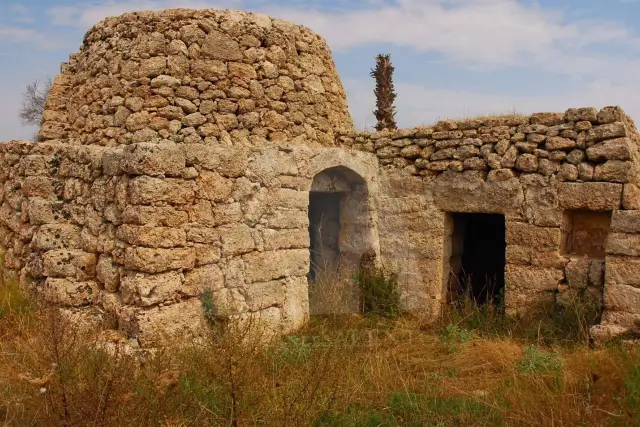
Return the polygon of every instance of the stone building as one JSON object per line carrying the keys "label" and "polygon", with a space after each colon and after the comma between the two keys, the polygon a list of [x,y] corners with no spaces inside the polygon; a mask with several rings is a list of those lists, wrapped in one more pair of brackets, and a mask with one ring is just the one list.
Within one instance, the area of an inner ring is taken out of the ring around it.
{"label": "stone building", "polygon": [[[388,132],[355,132],[343,88],[326,42],[308,29],[262,15],[236,11],[178,10],[132,13],[104,20],[87,32],[82,47],[62,67],[51,89],[37,143],[14,141],[0,145],[0,244],[4,249],[5,276],[18,278],[74,316],[102,321],[147,345],[164,338],[198,336],[204,322],[201,297],[209,290],[213,312],[221,316],[256,316],[275,331],[285,333],[302,326],[310,314],[309,282],[324,287],[319,277],[353,270],[364,253],[375,254],[376,261],[398,274],[404,309],[422,317],[434,319],[463,283],[481,300],[503,295],[507,313],[516,313],[585,289],[604,305],[602,323],[592,329],[598,339],[633,328],[640,315],[640,200],[638,164],[639,135],[632,121],[618,107],[569,109],[565,112],[440,122],[432,126]],[[347,285],[339,292],[355,294]]]}

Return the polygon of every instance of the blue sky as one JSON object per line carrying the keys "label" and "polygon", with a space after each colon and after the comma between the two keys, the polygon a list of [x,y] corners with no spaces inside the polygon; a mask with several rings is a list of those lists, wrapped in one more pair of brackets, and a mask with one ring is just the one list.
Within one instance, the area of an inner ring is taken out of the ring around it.
{"label": "blue sky", "polygon": [[474,115],[512,112],[563,111],[569,107],[619,105],[634,118],[640,120],[640,29],[640,0],[280,0],[0,0],[0,141],[30,138],[35,129],[22,127],[18,117],[22,91],[29,82],[54,76],[70,53],[77,51],[87,30],[105,17],[131,11],[178,7],[239,9],[262,12],[308,26],[326,38],[334,53],[335,62],[347,90],[351,112],[358,129],[369,128],[376,122],[371,112],[374,108],[373,82],[369,75],[376,53],[390,53],[395,70],[397,117],[399,126],[408,127],[431,123],[441,118],[460,118]]}

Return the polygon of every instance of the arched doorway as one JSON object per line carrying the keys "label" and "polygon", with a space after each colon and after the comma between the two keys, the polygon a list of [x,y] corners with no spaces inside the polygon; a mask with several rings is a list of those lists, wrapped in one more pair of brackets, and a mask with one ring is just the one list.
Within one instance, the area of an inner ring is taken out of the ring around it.
{"label": "arched doorway", "polygon": [[310,270],[309,275],[309,294],[310,314],[353,313],[359,311],[359,294],[353,276],[357,269],[362,255],[373,248],[373,222],[369,204],[367,182],[353,170],[343,166],[337,166],[323,170],[314,177],[309,196]]}

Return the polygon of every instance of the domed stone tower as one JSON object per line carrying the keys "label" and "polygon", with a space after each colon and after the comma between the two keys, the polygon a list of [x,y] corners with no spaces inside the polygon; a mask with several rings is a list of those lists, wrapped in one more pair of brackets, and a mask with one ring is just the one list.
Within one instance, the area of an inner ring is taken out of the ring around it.
{"label": "domed stone tower", "polygon": [[258,144],[296,138],[313,140],[325,145],[333,145],[335,130],[354,130],[344,91],[325,40],[304,27],[263,15],[230,10],[177,10],[131,13],[102,21],[87,33],[79,53],[73,55],[53,83],[39,136],[44,140],[68,139],[74,143],[110,146],[165,139],[178,143],[225,144],[251,140]]}

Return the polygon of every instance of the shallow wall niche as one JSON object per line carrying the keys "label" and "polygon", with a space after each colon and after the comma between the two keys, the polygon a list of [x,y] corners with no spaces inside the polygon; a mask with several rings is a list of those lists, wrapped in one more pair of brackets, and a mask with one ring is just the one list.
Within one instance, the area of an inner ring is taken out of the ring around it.
{"label": "shallow wall niche", "polygon": [[360,304],[358,290],[352,279],[352,275],[358,267],[362,255],[373,248],[373,228],[370,214],[367,184],[363,178],[351,169],[343,166],[337,166],[326,169],[315,175],[309,195],[310,270],[309,275],[309,300],[311,314],[343,313],[356,312]]}

